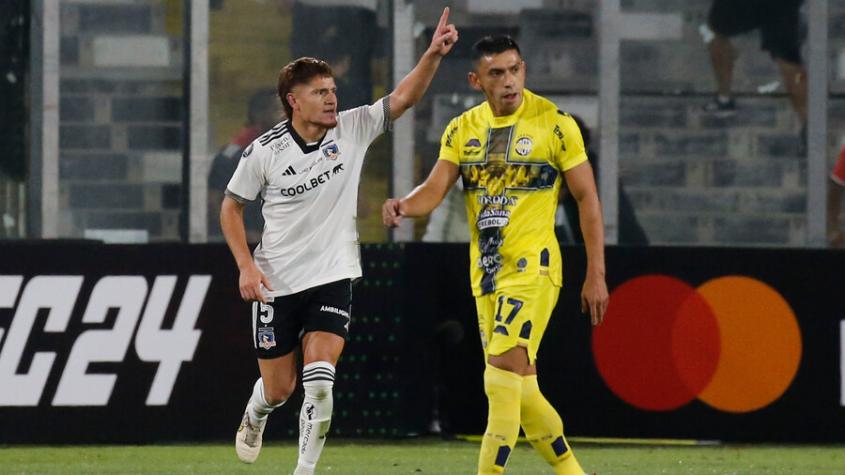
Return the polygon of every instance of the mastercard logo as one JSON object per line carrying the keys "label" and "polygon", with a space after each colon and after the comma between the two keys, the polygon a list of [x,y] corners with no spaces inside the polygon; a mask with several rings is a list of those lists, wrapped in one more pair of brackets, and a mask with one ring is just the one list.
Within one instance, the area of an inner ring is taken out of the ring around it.
{"label": "mastercard logo", "polygon": [[802,349],[800,329],[793,311],[785,299],[772,287],[758,280],[742,276],[727,276],[710,280],[695,288],[676,278],[663,275],[645,275],[627,281],[612,292],[605,321],[593,331],[592,346],[597,368],[607,385],[619,398],[640,409],[654,411],[669,411],[684,406],[696,398],[715,409],[735,413],[745,413],[760,409],[779,399],[791,384],[798,370]]}

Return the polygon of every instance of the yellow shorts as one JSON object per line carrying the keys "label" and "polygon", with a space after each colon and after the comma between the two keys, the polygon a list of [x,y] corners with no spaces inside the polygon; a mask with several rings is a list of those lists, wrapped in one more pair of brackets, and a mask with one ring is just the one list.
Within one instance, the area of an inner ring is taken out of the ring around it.
{"label": "yellow shorts", "polygon": [[560,288],[555,286],[548,277],[538,277],[537,284],[530,286],[514,286],[497,290],[493,293],[476,297],[476,305],[482,346],[486,362],[488,355],[500,355],[510,349],[519,346],[526,348],[530,364],[534,364],[539,346],[541,340],[558,299]]}

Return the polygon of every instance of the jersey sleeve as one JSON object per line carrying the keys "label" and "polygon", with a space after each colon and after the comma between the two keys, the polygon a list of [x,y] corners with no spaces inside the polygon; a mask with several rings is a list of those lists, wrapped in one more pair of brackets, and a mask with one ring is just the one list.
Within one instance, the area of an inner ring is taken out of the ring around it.
{"label": "jersey sleeve", "polygon": [[458,165],[460,161],[460,142],[458,136],[460,132],[459,128],[460,120],[460,116],[452,119],[446,128],[441,138],[439,157],[440,160],[446,160]]}
{"label": "jersey sleeve", "polygon": [[264,164],[266,156],[270,153],[269,149],[262,146],[255,141],[245,149],[233,174],[228,183],[225,194],[239,202],[244,203],[255,200],[266,182],[266,176],[264,172]]}
{"label": "jersey sleeve", "polygon": [[369,144],[376,138],[383,133],[387,132],[391,126],[389,104],[389,98],[386,96],[370,105],[366,105],[340,112],[338,121],[343,124],[344,129],[349,130],[354,137],[356,142]]}
{"label": "jersey sleeve", "polygon": [[579,127],[572,117],[568,114],[558,111],[556,113],[556,122],[554,131],[557,147],[555,160],[560,170],[566,171],[586,161],[587,157],[583,140]]}

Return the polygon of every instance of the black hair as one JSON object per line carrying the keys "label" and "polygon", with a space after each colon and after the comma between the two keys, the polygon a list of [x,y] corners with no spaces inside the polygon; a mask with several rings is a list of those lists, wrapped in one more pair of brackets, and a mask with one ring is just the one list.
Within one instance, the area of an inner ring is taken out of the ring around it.
{"label": "black hair", "polygon": [[488,35],[477,41],[473,46],[473,61],[476,61],[485,56],[502,53],[509,50],[515,50],[521,57],[521,52],[519,47],[515,41],[508,35],[498,35],[492,36]]}

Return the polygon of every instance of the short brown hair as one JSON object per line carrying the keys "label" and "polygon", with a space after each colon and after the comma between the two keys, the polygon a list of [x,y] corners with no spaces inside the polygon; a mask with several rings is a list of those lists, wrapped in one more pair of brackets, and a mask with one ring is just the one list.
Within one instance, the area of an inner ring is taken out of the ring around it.
{"label": "short brown hair", "polygon": [[279,74],[278,83],[278,94],[288,118],[292,118],[292,107],[285,98],[295,85],[307,83],[316,76],[326,77],[324,76],[333,77],[333,73],[329,64],[324,61],[311,57],[301,57],[283,67]]}

